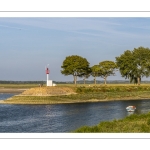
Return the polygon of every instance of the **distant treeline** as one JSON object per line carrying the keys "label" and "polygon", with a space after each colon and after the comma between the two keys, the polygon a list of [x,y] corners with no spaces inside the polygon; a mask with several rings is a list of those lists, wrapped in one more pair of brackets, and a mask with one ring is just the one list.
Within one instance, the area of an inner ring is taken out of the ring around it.
{"label": "distant treeline", "polygon": [[[0,84],[46,84],[46,81],[0,81]],[[110,84],[128,84],[129,82],[130,81],[120,80],[115,80],[111,81],[113,80],[108,80],[107,83]],[[53,83],[58,84],[74,84],[74,81],[53,81]],[[94,81],[92,80],[86,80],[85,84],[94,84]],[[105,82],[102,80],[96,80],[97,84],[102,84]],[[77,80],[77,84],[84,84],[84,81],[83,80],[79,80],[78,82]],[[150,81],[141,81],[141,83],[145,83],[146,84],[150,83]]]}
{"label": "distant treeline", "polygon": [[0,84],[45,84],[47,82],[45,81],[0,81]]}
{"label": "distant treeline", "polygon": [[[127,80],[108,80],[107,83],[110,84],[132,84]],[[95,81],[93,80],[86,80],[85,84],[95,84]],[[102,80],[96,80],[96,83],[99,84],[104,84],[104,81]],[[84,84],[84,81],[80,80],[76,82],[78,83],[76,84]],[[145,83],[146,84],[150,83],[150,81],[141,81],[141,83]],[[72,81],[68,82],[70,81],[66,82],[63,83],[66,84],[64,83],[73,84],[75,83]],[[62,82],[57,82],[60,83]],[[56,81],[55,83],[57,83]]]}

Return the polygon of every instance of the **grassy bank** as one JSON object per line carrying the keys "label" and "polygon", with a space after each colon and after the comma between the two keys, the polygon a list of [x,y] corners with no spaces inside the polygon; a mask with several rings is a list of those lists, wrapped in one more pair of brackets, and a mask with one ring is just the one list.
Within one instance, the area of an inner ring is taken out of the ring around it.
{"label": "grassy bank", "polygon": [[[143,99],[150,99],[150,86],[148,85],[143,85],[139,86],[133,85],[109,85],[105,86],[105,85],[90,86],[85,86],[81,85],[76,87],[77,86],[70,86],[65,85],[67,86],[47,87],[41,87],[31,88],[23,93],[19,95],[13,96],[13,97],[1,102],[1,103],[14,104],[53,104],[72,103],[76,103],[95,102],[106,101],[121,100],[125,100],[136,99],[134,100]],[[76,93],[77,94],[72,94],[72,93]]]}
{"label": "grassy bank", "polygon": [[148,114],[144,114],[138,115],[134,114],[126,117],[126,118],[123,119],[110,121],[102,122],[97,125],[89,127],[90,126],[84,126],[74,131],[76,133],[149,133],[150,131],[150,113],[146,113]]}
{"label": "grassy bank", "polygon": [[150,97],[150,93],[148,92],[135,92],[129,93],[125,92],[121,93],[108,92],[106,93],[96,93],[82,94],[70,95],[52,96],[17,96],[13,96],[13,97],[3,101],[1,101],[1,103],[14,104],[55,104],[72,103],[78,103],[95,102],[107,101],[124,100],[134,100],[149,99]]}

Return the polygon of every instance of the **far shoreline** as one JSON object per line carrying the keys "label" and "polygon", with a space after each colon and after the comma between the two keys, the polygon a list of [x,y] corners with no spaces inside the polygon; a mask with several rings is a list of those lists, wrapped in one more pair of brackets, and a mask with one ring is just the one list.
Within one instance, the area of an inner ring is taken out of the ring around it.
{"label": "far shoreline", "polygon": [[79,88],[73,87],[62,86],[50,87],[44,87],[24,88],[0,88],[0,93],[12,93],[15,95],[7,99],[1,100],[0,99],[0,104],[33,104],[31,105],[42,104],[48,105],[55,104],[65,104],[86,103],[104,102],[117,101],[121,101],[142,100],[150,100],[150,87],[149,85],[145,86],[117,86],[113,85],[115,86],[91,87],[77,87]]}
{"label": "far shoreline", "polygon": [[[133,97],[124,97],[126,98],[122,98],[118,99],[120,98],[112,99],[101,99],[97,100],[99,99],[82,100],[78,100],[74,101],[75,100],[70,101],[66,101],[68,100],[61,102],[63,101],[59,102],[55,101],[57,102],[46,102],[38,101],[38,100],[34,102],[28,102],[30,103],[26,102],[22,101],[22,102],[11,101],[7,101],[7,99],[5,100],[0,100],[0,104],[14,104],[18,105],[16,104],[21,105],[49,105],[64,104],[72,104],[87,103],[92,103],[107,102],[111,102],[120,101],[124,101],[139,100],[150,100],[150,98],[144,98],[140,97],[142,98],[136,97],[137,98]],[[26,97],[25,95],[24,97]],[[38,95],[37,97],[39,97]],[[40,97],[42,97],[41,95]]]}
{"label": "far shoreline", "polygon": [[21,93],[27,90],[28,89],[30,88],[0,88],[0,93]]}

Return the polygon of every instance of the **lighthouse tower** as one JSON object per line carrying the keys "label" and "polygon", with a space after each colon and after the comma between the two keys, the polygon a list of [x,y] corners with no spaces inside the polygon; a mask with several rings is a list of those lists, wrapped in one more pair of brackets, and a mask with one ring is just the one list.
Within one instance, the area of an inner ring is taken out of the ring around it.
{"label": "lighthouse tower", "polygon": [[48,66],[46,69],[47,81],[47,86],[52,86],[52,80],[49,80],[49,74],[50,72]]}
{"label": "lighthouse tower", "polygon": [[49,68],[46,68],[47,79],[47,83],[49,79],[49,71],[50,73]]}

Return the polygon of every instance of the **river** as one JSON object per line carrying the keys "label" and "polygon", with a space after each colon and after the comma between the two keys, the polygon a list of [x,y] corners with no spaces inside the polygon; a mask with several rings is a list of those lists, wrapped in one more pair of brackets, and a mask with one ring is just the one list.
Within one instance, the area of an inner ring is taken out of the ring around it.
{"label": "river", "polygon": [[[24,105],[0,104],[0,133],[69,133],[82,126],[92,126],[97,124],[101,122],[102,121],[108,121],[116,119],[120,119],[125,117],[131,114],[132,113],[127,112],[125,108],[129,105],[135,105],[137,109],[134,113],[139,114],[146,113],[150,111],[150,100],[127,100],[125,101],[116,101],[106,102],[88,103],[68,104],[46,105]],[[6,93],[8,94],[0,94],[0,100],[9,98],[10,97],[14,95],[15,94],[10,94]]]}

